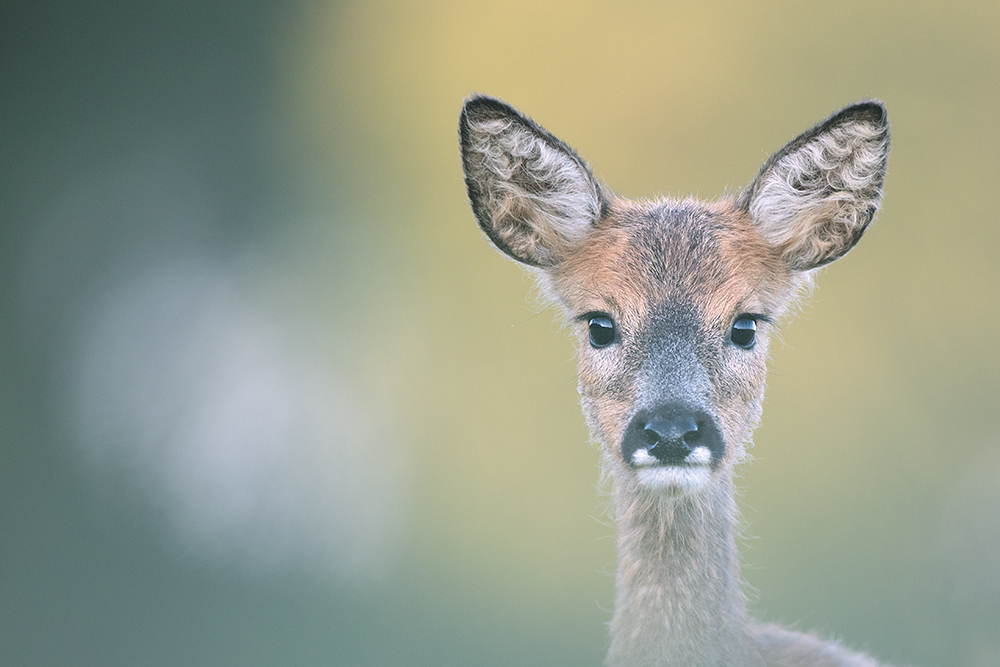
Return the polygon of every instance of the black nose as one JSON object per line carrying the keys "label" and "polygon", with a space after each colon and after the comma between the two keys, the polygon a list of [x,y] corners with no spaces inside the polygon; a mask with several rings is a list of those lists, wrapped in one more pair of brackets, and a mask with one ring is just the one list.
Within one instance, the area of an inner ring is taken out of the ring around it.
{"label": "black nose", "polygon": [[701,446],[706,447],[712,454],[712,463],[716,462],[723,454],[723,444],[713,418],[703,411],[695,410],[678,405],[667,405],[652,411],[641,411],[634,416],[626,431],[622,444],[622,456],[627,463],[637,463],[633,459],[636,451],[644,449],[662,465],[680,465],[695,448]]}
{"label": "black nose", "polygon": [[643,434],[648,444],[648,452],[657,458],[661,463],[674,464],[680,463],[694,448],[699,435],[698,425],[692,415],[684,414],[670,419],[656,418],[649,421],[643,428]]}

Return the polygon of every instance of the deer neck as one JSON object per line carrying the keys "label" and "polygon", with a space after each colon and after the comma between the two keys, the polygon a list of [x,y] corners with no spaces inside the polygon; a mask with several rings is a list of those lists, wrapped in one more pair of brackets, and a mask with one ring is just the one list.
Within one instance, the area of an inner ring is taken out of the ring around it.
{"label": "deer neck", "polygon": [[687,667],[722,666],[733,667],[752,664],[745,634],[746,616],[734,538],[736,513],[731,476],[721,475],[697,494],[668,499],[637,485],[632,479],[616,479],[614,487],[618,525],[618,560],[616,609],[611,625],[611,644],[607,661],[608,667],[681,666]]}

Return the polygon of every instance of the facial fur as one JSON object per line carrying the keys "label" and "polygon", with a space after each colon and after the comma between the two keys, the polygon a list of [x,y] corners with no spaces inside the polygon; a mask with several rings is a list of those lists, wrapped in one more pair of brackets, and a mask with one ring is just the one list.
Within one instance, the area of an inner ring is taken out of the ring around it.
{"label": "facial fur", "polygon": [[[631,461],[623,460],[621,445],[627,425],[637,412],[668,400],[699,406],[717,420],[724,447],[712,468],[729,467],[743,456],[743,447],[758,417],[763,394],[769,327],[783,315],[792,296],[787,268],[773,249],[762,240],[749,219],[728,201],[712,203],[666,200],[638,203],[613,198],[606,216],[598,222],[588,242],[567,256],[545,284],[571,320],[578,344],[579,392],[592,434],[621,474],[637,474]],[[590,343],[585,314],[606,312],[617,325],[617,343],[596,350]],[[728,341],[733,320],[745,312],[761,316],[755,347],[746,351]]]}
{"label": "facial fur", "polygon": [[[848,107],[795,139],[771,157],[748,188],[735,199],[631,201],[615,197],[597,182],[587,165],[573,150],[525,116],[497,99],[476,96],[465,104],[459,124],[463,163],[471,205],[481,228],[500,250],[535,271],[544,291],[563,307],[579,342],[579,385],[583,410],[595,438],[601,443],[612,475],[673,494],[693,492],[744,457],[744,445],[760,415],[770,331],[817,268],[844,255],[861,237],[879,205],[890,140],[885,110],[879,103],[864,102]],[[592,338],[593,326],[614,336],[597,344]],[[747,345],[732,336],[748,334]]]}

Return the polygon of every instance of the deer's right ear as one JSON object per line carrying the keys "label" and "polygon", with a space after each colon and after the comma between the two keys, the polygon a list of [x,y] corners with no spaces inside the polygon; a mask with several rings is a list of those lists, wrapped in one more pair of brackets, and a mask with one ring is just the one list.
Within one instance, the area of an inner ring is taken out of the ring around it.
{"label": "deer's right ear", "polygon": [[460,138],[463,166],[469,198],[478,224],[498,249],[522,263],[541,268],[555,267],[569,248],[583,240],[603,213],[607,203],[599,185],[584,161],[570,148],[528,118],[498,99],[476,95],[465,102],[460,121]]}

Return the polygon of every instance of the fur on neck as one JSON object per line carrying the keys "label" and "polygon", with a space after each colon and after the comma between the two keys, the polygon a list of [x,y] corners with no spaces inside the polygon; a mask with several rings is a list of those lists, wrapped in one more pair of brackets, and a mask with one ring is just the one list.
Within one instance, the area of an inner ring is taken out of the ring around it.
{"label": "fur on neck", "polygon": [[718,471],[711,482],[697,493],[672,498],[644,488],[631,477],[614,476],[613,492],[618,530],[617,604],[611,626],[612,641],[607,661],[608,667],[680,666],[691,667],[754,664],[746,634],[745,598],[740,585],[739,567],[734,535],[737,514],[730,471]]}

